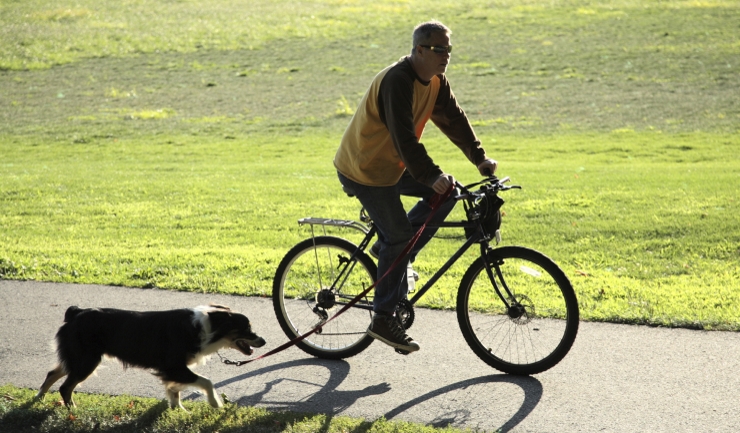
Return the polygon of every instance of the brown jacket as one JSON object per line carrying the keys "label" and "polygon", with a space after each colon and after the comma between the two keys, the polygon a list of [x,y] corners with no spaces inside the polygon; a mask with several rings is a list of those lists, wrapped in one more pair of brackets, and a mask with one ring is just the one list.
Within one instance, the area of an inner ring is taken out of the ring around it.
{"label": "brown jacket", "polygon": [[442,172],[429,156],[420,140],[427,121],[431,119],[434,123],[466,156],[476,166],[485,160],[486,156],[464,112],[459,106],[444,75],[437,75],[429,82],[422,82],[413,70],[409,57],[405,57],[377,74],[365,95],[344,134],[334,160],[334,164],[338,171],[348,178],[358,183],[371,186],[389,186],[397,184],[405,168],[419,182],[431,186]]}

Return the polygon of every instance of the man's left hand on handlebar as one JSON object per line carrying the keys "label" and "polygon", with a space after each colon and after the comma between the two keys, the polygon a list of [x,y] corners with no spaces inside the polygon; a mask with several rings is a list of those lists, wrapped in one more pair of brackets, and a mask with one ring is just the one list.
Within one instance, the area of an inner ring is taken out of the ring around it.
{"label": "man's left hand on handlebar", "polygon": [[491,159],[487,159],[477,166],[480,174],[484,176],[491,176],[495,173],[498,164],[496,160]]}
{"label": "man's left hand on handlebar", "polygon": [[448,174],[443,173],[443,174],[439,176],[432,186],[435,192],[439,194],[443,194],[449,190],[451,186],[455,184],[455,180],[453,176]]}

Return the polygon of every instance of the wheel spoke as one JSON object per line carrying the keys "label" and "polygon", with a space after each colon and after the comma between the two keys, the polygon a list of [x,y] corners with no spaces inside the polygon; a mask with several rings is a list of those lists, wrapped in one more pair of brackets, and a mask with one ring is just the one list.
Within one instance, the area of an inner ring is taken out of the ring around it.
{"label": "wheel spoke", "polygon": [[[329,358],[343,358],[358,353],[373,341],[366,333],[371,319],[371,310],[361,307],[370,303],[367,298],[360,300],[360,308],[351,308],[334,320],[325,321],[333,316],[350,300],[373,283],[377,272],[374,262],[362,252],[352,263],[349,259],[357,247],[343,239],[327,236],[319,236],[300,243],[289,252],[278,267],[273,288],[273,303],[279,322],[288,337],[293,338],[312,329],[317,325],[322,326],[320,330],[298,343],[299,347],[312,355]],[[340,287],[328,287],[339,278]]]}
{"label": "wheel spoke", "polygon": [[476,261],[465,274],[458,295],[458,316],[463,334],[471,347],[481,359],[496,368],[509,373],[532,374],[543,371],[557,364],[565,355],[573,343],[578,328],[578,310],[576,298],[569,281],[562,272],[550,259],[535,251],[520,247],[505,247],[492,251],[488,259],[493,269],[495,286],[500,289],[507,288],[506,298],[511,307],[504,305],[489,276],[482,258]]}

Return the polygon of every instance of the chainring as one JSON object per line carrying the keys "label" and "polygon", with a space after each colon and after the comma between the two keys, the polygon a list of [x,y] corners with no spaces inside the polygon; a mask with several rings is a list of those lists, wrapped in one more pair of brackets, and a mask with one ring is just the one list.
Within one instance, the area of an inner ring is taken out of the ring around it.
{"label": "chainring", "polygon": [[398,304],[396,310],[396,316],[399,320],[404,328],[405,329],[409,329],[412,325],[415,318],[415,314],[414,310],[413,305],[408,299],[402,299]]}

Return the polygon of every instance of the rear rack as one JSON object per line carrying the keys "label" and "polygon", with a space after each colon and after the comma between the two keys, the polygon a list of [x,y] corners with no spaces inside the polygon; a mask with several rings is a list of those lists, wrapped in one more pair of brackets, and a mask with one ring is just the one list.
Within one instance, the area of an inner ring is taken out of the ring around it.
{"label": "rear rack", "polygon": [[320,218],[309,217],[298,220],[299,225],[311,225],[312,231],[314,225],[327,226],[332,226],[344,228],[349,228],[357,230],[367,234],[370,229],[367,225],[356,221],[350,220],[344,220]]}

